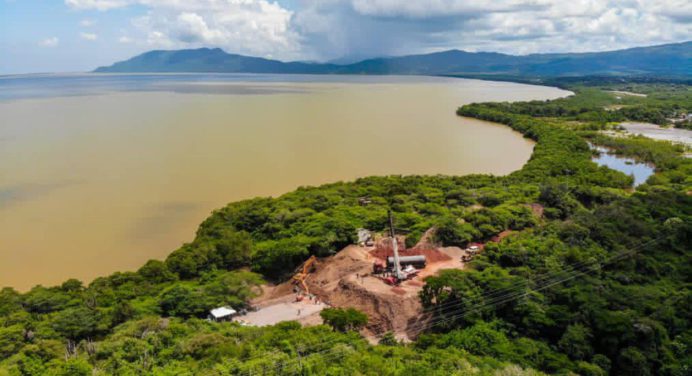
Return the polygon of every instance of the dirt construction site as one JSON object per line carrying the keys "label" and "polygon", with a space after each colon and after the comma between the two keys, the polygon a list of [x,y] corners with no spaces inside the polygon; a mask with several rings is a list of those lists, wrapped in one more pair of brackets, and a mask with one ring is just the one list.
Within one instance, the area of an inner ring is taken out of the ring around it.
{"label": "dirt construction site", "polygon": [[[464,267],[463,259],[468,259],[467,251],[457,247],[438,247],[428,242],[424,236],[420,243],[413,248],[405,249],[402,237],[394,244],[388,236],[357,245],[349,246],[332,256],[319,259],[313,257],[304,264],[293,279],[281,284],[264,286],[262,295],[251,302],[256,310],[234,319],[248,325],[269,325],[288,320],[295,320],[305,325],[321,324],[320,310],[328,307],[355,308],[367,314],[369,319],[361,334],[372,339],[390,330],[398,338],[405,341],[415,338],[426,319],[418,295],[424,285],[423,279],[444,269],[460,269]],[[403,276],[404,271],[392,267],[393,248],[397,248],[402,265],[409,259],[425,260],[416,267],[408,266],[409,275],[393,281],[394,276]],[[387,265],[389,258],[390,272],[378,272],[377,265]]]}

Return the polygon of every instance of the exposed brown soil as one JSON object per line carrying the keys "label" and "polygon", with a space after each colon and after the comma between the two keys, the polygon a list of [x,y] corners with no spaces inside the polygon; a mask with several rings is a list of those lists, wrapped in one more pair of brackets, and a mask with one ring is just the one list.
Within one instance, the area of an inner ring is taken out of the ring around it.
{"label": "exposed brown soil", "polygon": [[498,243],[503,239],[509,236],[515,232],[511,230],[506,230],[501,232],[498,235],[494,236],[489,240],[496,243]]}
{"label": "exposed brown soil", "polygon": [[286,300],[286,296],[287,296],[293,293],[293,286],[289,283],[283,283],[278,285],[268,284],[262,286],[262,292],[259,297],[251,301],[252,305],[260,307],[267,304],[276,299],[279,300]]}
{"label": "exposed brown soil", "polygon": [[[446,261],[450,259],[449,256],[439,251],[434,245],[427,243],[420,243],[413,248],[405,249],[403,242],[399,242],[399,256],[405,256],[422,255],[426,256],[426,261],[429,263],[433,263]],[[390,244],[385,243],[378,243],[376,247],[369,252],[371,256],[383,260],[393,255],[393,250]]]}
{"label": "exposed brown soil", "polygon": [[[264,285],[262,294],[251,303],[271,315],[287,311],[291,313],[302,305],[307,305],[293,319],[298,320],[304,325],[315,325],[322,322],[318,312],[312,305],[323,303],[333,307],[355,308],[367,314],[369,318],[368,326],[362,331],[364,335],[374,341],[380,335],[391,330],[398,339],[409,340],[417,336],[421,327],[429,318],[423,312],[419,297],[419,293],[425,284],[424,279],[444,269],[462,269],[464,265],[461,259],[468,252],[457,247],[437,247],[433,242],[434,228],[422,235],[420,243],[409,249],[405,248],[404,237],[397,237],[401,256],[426,255],[427,264],[415,278],[401,283],[397,286],[390,286],[378,277],[372,274],[374,261],[382,261],[392,254],[391,239],[383,237],[376,238],[374,247],[349,246],[333,256],[317,260],[306,281],[311,296],[300,303],[295,302],[294,286],[290,281],[277,285]],[[498,242],[515,232],[506,230],[491,238],[490,242]],[[537,204],[529,205],[536,216],[541,216],[543,207]],[[481,243],[470,243],[469,246],[476,245],[482,250],[485,244]],[[258,314],[259,319],[270,321]]]}
{"label": "exposed brown soil", "polygon": [[[418,294],[424,285],[423,278],[436,274],[440,269],[462,268],[461,255],[465,252],[457,247],[435,248],[426,242],[409,250],[402,251],[402,255],[425,255],[428,261],[427,265],[415,279],[402,282],[399,286],[391,286],[372,274],[372,265],[376,259],[385,257],[387,239],[378,241],[375,248],[369,248],[352,245],[347,247],[333,256],[321,259],[315,263],[315,268],[306,281],[310,291],[321,301],[333,307],[350,307],[355,308],[367,314],[369,318],[368,326],[363,330],[363,334],[372,338],[391,330],[398,338],[406,340],[416,337],[420,323],[428,319],[423,314]],[[290,281],[279,285],[265,287],[262,296],[252,302],[256,305],[262,307],[280,304],[294,300],[293,286]],[[318,317],[313,320],[305,319],[300,321],[304,323],[321,323]]]}

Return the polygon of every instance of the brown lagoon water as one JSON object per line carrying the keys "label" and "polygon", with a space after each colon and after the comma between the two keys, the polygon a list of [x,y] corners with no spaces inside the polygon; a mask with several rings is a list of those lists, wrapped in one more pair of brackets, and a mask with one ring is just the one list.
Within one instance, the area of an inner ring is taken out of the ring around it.
{"label": "brown lagoon water", "polygon": [[555,88],[448,78],[243,75],[75,75],[0,78],[0,285],[26,289],[36,284],[56,284],[72,276],[86,281],[119,270],[134,270],[150,258],[162,258],[193,236],[198,224],[214,209],[232,201],[259,196],[278,195],[302,185],[314,185],[372,175],[403,174],[454,174],[484,173],[505,174],[520,168],[531,155],[532,143],[504,126],[455,116],[456,107],[473,101],[548,99],[570,94]]}

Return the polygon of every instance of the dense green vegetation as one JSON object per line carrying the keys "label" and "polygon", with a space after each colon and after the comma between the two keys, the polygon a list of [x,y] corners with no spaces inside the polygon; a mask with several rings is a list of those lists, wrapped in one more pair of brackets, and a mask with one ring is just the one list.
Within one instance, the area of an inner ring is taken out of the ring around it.
{"label": "dense green vegetation", "polygon": [[348,308],[344,309],[338,308],[327,308],[320,312],[320,316],[324,321],[324,323],[330,326],[335,330],[345,332],[362,329],[367,323],[369,318],[365,314],[353,308]]}
{"label": "dense green vegetation", "polygon": [[[539,101],[508,103],[497,103],[490,106],[514,114],[522,114],[537,117],[558,117],[562,120],[573,120],[586,124],[578,124],[583,127],[591,127],[595,129],[605,129],[611,122],[634,121],[647,122],[662,125],[669,125],[679,121],[679,117],[692,111],[692,91],[689,85],[677,84],[670,84],[666,86],[634,84],[620,84],[607,87],[587,86],[573,86],[572,90],[577,90],[581,95],[547,102]],[[628,93],[647,95],[642,97]]]}
{"label": "dense green vegetation", "polygon": [[[214,212],[200,227],[194,240],[175,251],[164,261],[150,261],[135,272],[115,273],[86,285],[72,279],[55,288],[38,286],[23,294],[7,288],[0,291],[0,375],[176,374],[437,375],[535,375],[545,373],[596,375],[689,375],[692,343],[690,277],[692,273],[692,160],[682,157],[683,147],[638,137],[610,137],[596,130],[609,129],[615,120],[638,120],[652,108],[692,108],[689,86],[671,83],[623,83],[605,87],[571,84],[576,96],[547,102],[473,104],[459,108],[458,114],[503,123],[537,142],[531,160],[520,170],[508,175],[369,177],[352,182],[302,188],[277,198],[259,198],[233,203]],[[384,231],[388,209],[393,210],[399,228],[408,231],[407,243],[412,244],[429,228],[436,227],[435,240],[443,244],[464,246],[471,241],[484,241],[508,228],[515,233],[498,243],[489,243],[467,270],[451,270],[428,278],[420,300],[434,316],[415,343],[402,345],[389,333],[375,347],[353,332],[367,321],[359,311],[339,309],[323,311],[324,326],[305,328],[290,322],[262,329],[203,320],[210,308],[226,304],[242,310],[264,280],[282,280],[310,255],[326,256],[355,241],[357,227]],[[589,142],[612,148],[617,153],[656,165],[656,174],[634,191],[631,177],[593,163]],[[602,89],[647,92],[648,97],[617,97]],[[540,205],[543,217],[531,210]],[[628,106],[613,110],[613,104]]]}

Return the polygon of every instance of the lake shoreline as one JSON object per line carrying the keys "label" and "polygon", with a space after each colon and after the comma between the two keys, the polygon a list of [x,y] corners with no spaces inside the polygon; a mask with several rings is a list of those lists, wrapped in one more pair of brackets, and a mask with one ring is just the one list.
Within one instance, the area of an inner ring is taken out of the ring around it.
{"label": "lake shoreline", "polygon": [[[33,247],[23,253],[31,267],[17,256],[1,255],[5,278],[0,284],[27,288],[36,283],[57,283],[71,276],[86,280],[118,270],[132,270],[151,258],[162,259],[194,234],[195,229],[210,212],[230,202],[256,197],[276,197],[304,186],[315,186],[371,176],[404,175],[439,175],[460,176],[482,173],[505,175],[521,169],[532,156],[534,142],[504,125],[457,117],[453,111],[465,101],[457,95],[474,94],[473,101],[537,98],[531,92],[553,93],[547,97],[560,97],[572,94],[550,88],[485,81],[456,79],[431,85],[418,81],[428,78],[418,77],[404,90],[391,83],[370,85],[363,83],[335,90],[332,83],[316,85],[319,94],[225,95],[160,92],[105,93],[97,95],[30,99],[0,103],[6,109],[25,106],[19,117],[37,125],[43,113],[60,122],[48,126],[16,127],[12,150],[4,151],[11,157],[27,156],[21,160],[4,159],[16,169],[29,161],[51,173],[48,180],[35,180],[42,175],[34,174],[16,182],[22,202],[5,202],[8,220],[2,237],[15,249]],[[110,213],[110,222],[99,222],[96,227],[80,222],[80,218],[102,218],[104,213]],[[40,132],[48,144],[37,149],[30,132]],[[383,155],[378,140],[389,139],[397,146]],[[23,238],[24,228],[41,233],[43,239]],[[330,122],[330,136],[324,136],[314,125]],[[253,124],[253,134],[232,127],[228,124]],[[418,103],[399,117],[401,101]],[[270,125],[296,123],[300,131]],[[277,148],[266,143],[274,136],[282,140]],[[51,253],[40,251],[43,243],[54,244]],[[320,174],[310,179],[300,178],[307,170]],[[287,153],[277,161],[268,157],[278,152]],[[387,98],[374,108],[372,98]],[[26,148],[16,143],[17,138],[27,140]],[[301,120],[305,114],[314,114],[310,121]],[[528,90],[524,97],[517,97],[518,90]],[[29,219],[46,218],[29,226]],[[302,147],[307,144],[316,145],[311,151]],[[108,126],[101,119],[116,119]],[[63,273],[56,265],[70,266]],[[245,174],[234,177],[228,173],[234,171]],[[116,206],[104,205],[103,197]],[[127,108],[130,115],[114,109]],[[71,244],[70,249],[63,249],[61,244]],[[49,218],[61,218],[51,225]],[[332,146],[330,138],[340,141]],[[60,105],[51,110],[53,102]],[[67,108],[73,115],[63,113]]]}
{"label": "lake shoreline", "polygon": [[688,130],[670,127],[662,127],[656,124],[635,122],[624,122],[619,125],[624,128],[627,133],[634,135],[642,135],[657,140],[670,141],[676,143],[686,144],[688,147],[692,147],[692,131]]}

